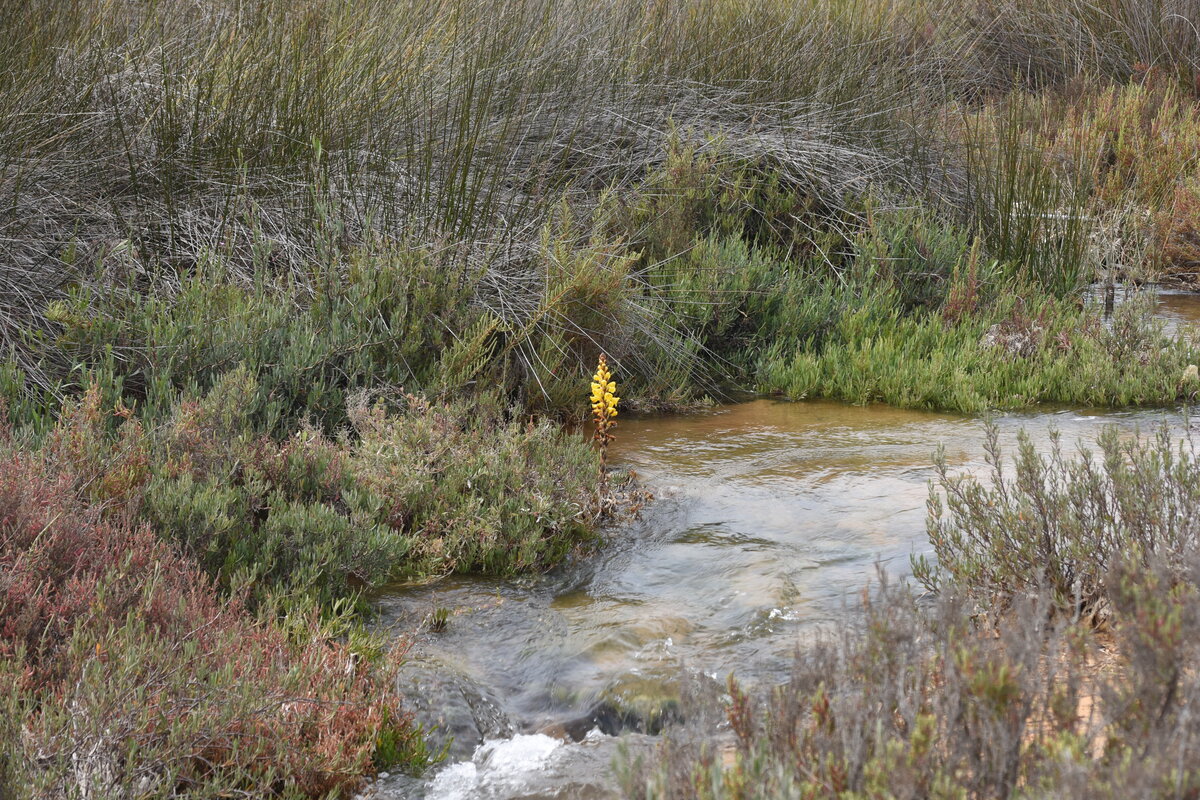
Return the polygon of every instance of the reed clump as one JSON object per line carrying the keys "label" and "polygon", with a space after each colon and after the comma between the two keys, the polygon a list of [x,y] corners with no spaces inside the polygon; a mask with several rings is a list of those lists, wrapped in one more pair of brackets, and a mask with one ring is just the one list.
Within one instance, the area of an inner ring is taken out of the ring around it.
{"label": "reed clump", "polygon": [[[189,4],[171,0],[145,6],[88,2],[0,13],[0,60],[9,85],[0,119],[1,341],[8,358],[0,383],[14,411],[35,416],[81,388],[80,374],[97,372],[154,411],[194,378],[202,390],[241,352],[280,347],[269,327],[313,343],[293,356],[281,413],[304,415],[310,381],[314,414],[336,416],[343,389],[368,375],[424,394],[495,381],[474,367],[491,364],[530,404],[564,411],[597,348],[620,357],[628,386],[649,405],[678,403],[752,379],[722,362],[737,343],[690,323],[702,298],[739,287],[670,284],[671,265],[711,238],[739,240],[791,270],[844,282],[844,255],[880,213],[920,207],[927,226],[970,231],[1012,291],[1072,295],[1116,251],[1123,276],[1187,275],[1193,261],[1190,187],[1177,167],[1187,151],[1195,46],[1180,23],[1192,7],[1130,0],[1108,15],[1066,2],[966,9],[938,2],[681,0],[653,5],[615,0],[581,11],[565,0],[518,4],[419,0],[400,6],[379,0]],[[936,304],[950,289],[944,275],[923,268],[925,242],[897,240],[901,286]],[[454,369],[442,376],[416,351],[454,346]],[[224,337],[190,337],[199,312],[235,328]],[[305,317],[348,313],[348,323],[294,331]],[[752,317],[732,327],[735,338],[760,321]],[[393,289],[412,304],[381,301]]]}

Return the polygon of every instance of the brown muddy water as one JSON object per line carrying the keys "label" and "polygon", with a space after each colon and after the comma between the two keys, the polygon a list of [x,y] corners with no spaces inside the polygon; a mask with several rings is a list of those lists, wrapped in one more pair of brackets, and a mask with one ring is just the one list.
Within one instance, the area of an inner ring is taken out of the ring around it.
{"label": "brown muddy water", "polygon": [[[444,763],[420,780],[396,776],[378,782],[376,797],[415,798],[615,798],[611,764],[620,734],[632,748],[649,747],[662,720],[673,718],[680,676],[690,669],[721,680],[731,671],[747,682],[784,680],[796,645],[821,627],[846,623],[879,569],[905,577],[911,555],[929,553],[925,524],[933,452],[941,446],[955,471],[983,472],[983,423],[979,418],[822,402],[786,403],[761,399],[687,415],[621,421],[611,460],[635,473],[657,496],[637,520],[607,531],[607,544],[594,556],[543,576],[514,580],[454,578],[419,587],[399,588],[379,598],[382,623],[410,632],[438,606],[453,611],[445,632],[420,634],[402,680],[420,719],[455,737]],[[999,416],[995,420],[1009,449],[1022,428],[1043,446],[1057,429],[1065,444],[1090,443],[1107,423],[1145,433],[1164,422],[1181,432],[1185,421],[1179,409],[1106,413],[1071,409]],[[1172,325],[1200,319],[1200,303],[1195,296],[1164,295],[1161,313]]]}

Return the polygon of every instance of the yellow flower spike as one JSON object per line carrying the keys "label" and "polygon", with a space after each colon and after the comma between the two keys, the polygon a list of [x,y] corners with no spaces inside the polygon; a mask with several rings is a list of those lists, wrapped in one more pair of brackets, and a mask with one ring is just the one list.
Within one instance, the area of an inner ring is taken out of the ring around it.
{"label": "yellow flower spike", "polygon": [[590,400],[595,430],[594,440],[599,444],[600,453],[599,476],[599,491],[602,502],[607,484],[607,472],[606,465],[608,445],[614,437],[611,432],[617,412],[617,405],[620,398],[616,396],[617,386],[608,367],[606,356],[601,354],[598,360],[597,367],[592,379]]}

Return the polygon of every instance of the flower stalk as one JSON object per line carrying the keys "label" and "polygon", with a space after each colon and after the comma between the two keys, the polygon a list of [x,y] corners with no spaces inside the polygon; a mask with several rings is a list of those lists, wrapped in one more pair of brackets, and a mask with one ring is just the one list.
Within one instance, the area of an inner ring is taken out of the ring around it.
{"label": "flower stalk", "polygon": [[593,439],[598,443],[600,452],[599,475],[599,488],[602,495],[607,485],[607,452],[610,442],[615,438],[611,431],[616,424],[617,406],[620,398],[616,396],[617,386],[608,367],[606,355],[600,354],[596,371],[592,378],[590,400],[595,431]]}

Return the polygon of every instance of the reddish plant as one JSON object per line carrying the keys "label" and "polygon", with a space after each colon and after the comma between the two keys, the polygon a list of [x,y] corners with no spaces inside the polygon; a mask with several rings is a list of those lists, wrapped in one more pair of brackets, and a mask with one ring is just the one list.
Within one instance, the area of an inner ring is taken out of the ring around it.
{"label": "reddish plant", "polygon": [[[416,743],[415,734],[392,689],[390,678],[403,647],[381,666],[361,665],[347,648],[328,639],[316,614],[306,617],[298,638],[273,621],[254,619],[236,599],[220,598],[208,576],[151,531],[107,510],[124,494],[109,495],[112,460],[95,457],[77,426],[99,420],[87,411],[59,427],[46,454],[17,450],[5,430],[0,452],[0,659],[17,668],[4,674],[27,720],[19,760],[22,779],[53,792],[85,779],[114,793],[152,781],[175,789],[270,788],[314,796],[352,788],[370,768],[381,736],[391,736],[393,751]],[[79,752],[93,753],[93,765],[80,767]],[[92,487],[109,486],[98,496]]]}

